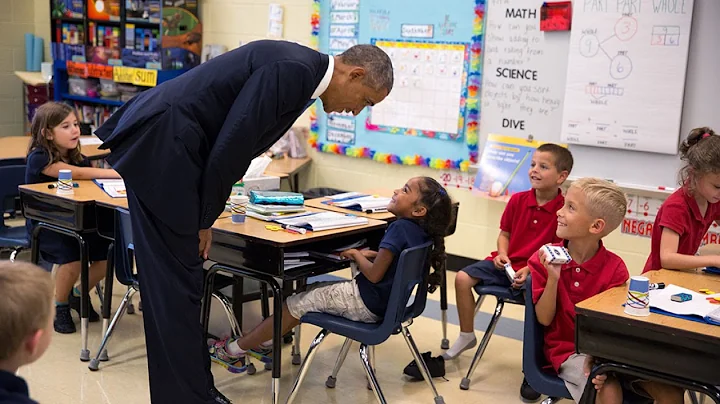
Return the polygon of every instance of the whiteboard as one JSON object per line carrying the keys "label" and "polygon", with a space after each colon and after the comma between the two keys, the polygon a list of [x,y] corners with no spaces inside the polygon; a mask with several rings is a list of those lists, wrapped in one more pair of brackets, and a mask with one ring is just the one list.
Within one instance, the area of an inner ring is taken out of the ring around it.
{"label": "whiteboard", "polygon": [[[692,31],[690,38],[686,80],[679,140],[684,139],[692,128],[703,126],[720,128],[720,115],[716,100],[720,91],[717,67],[720,63],[720,53],[714,41],[720,37],[720,25],[716,22],[720,13],[720,0],[694,0]],[[611,179],[620,184],[638,188],[656,188],[660,186],[672,187],[678,183],[677,174],[682,163],[677,155],[673,155],[574,145],[569,147],[576,161],[571,176],[578,177],[590,176]],[[537,140],[561,143],[562,112],[525,126],[525,130],[512,131],[498,124],[498,111],[486,106],[481,109],[480,138],[480,147],[483,148],[488,132],[521,137],[533,134]],[[544,68],[555,71],[551,76],[543,75],[540,81],[552,87],[558,86],[564,91],[566,80],[570,36],[568,32],[543,33],[543,41],[536,46],[542,46],[546,54],[551,54],[557,57],[539,61],[537,67],[538,71]],[[505,20],[505,9],[509,7],[504,0],[488,0],[485,49],[492,45],[491,36],[492,22]],[[517,119],[528,117],[515,108]],[[484,67],[484,85],[490,70]],[[574,7],[582,1],[574,1]],[[521,0],[512,0],[513,5]],[[539,8],[538,2],[533,6]]]}
{"label": "whiteboard", "polygon": [[631,1],[582,1],[574,7],[571,34],[562,133],[561,139],[566,142],[594,146],[672,154],[677,152],[692,16],[693,0],[635,0]]}
{"label": "whiteboard", "polygon": [[534,0],[490,0],[487,5],[486,26],[480,118],[480,136],[483,144],[490,133],[524,138],[531,134],[536,138],[553,142],[558,141],[561,127],[567,67],[569,32],[558,32],[547,34],[539,30],[541,2]]}

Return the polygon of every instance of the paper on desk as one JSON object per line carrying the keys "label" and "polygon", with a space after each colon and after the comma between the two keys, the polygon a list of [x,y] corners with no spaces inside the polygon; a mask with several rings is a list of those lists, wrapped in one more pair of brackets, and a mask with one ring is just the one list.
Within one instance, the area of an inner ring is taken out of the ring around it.
{"label": "paper on desk", "polygon": [[81,136],[79,140],[81,145],[85,146],[86,145],[99,145],[103,143],[103,141],[97,137],[93,136]]}
{"label": "paper on desk", "polygon": [[243,179],[258,178],[263,176],[265,171],[269,165],[273,161],[270,157],[263,155],[252,160],[251,163],[243,177]]}
{"label": "paper on desk", "polygon": [[[692,291],[692,290],[669,284],[664,289],[652,290],[649,294],[651,307],[660,309],[678,315],[696,315],[702,317],[706,317],[710,312],[719,307],[706,300],[709,295]],[[675,302],[671,300],[671,296],[679,293],[686,293],[692,295],[692,300],[684,302]]]}

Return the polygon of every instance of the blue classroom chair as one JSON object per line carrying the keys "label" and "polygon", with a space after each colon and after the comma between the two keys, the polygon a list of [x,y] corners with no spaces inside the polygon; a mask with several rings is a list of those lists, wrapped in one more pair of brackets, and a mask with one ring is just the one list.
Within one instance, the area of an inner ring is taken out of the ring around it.
{"label": "blue classroom chair", "polygon": [[[321,342],[331,333],[336,333],[347,338],[346,339],[335,367],[341,365],[352,341],[360,342],[360,357],[372,390],[380,404],[386,403],[378,382],[370,355],[370,348],[383,342],[394,334],[402,333],[415,360],[426,382],[432,391],[436,404],[444,403],[443,397],[438,394],[426,365],[420,354],[408,328],[412,323],[412,319],[420,315],[424,310],[427,299],[427,277],[430,269],[429,256],[432,245],[431,241],[419,246],[404,250],[400,255],[386,314],[382,322],[372,324],[356,322],[340,317],[323,313],[309,313],[301,318],[301,322],[316,325],[322,329],[312,342],[288,397],[288,404],[293,401]],[[417,287],[413,302],[409,304],[412,292]]]}
{"label": "blue classroom chair", "polygon": [[20,226],[10,227],[5,224],[4,215],[5,211],[6,201],[13,200],[19,196],[18,186],[24,184],[24,180],[26,165],[21,161],[16,161],[23,164],[7,165],[0,165],[0,206],[3,214],[0,218],[0,248],[6,248],[14,250],[9,257],[12,262],[18,253],[23,249],[29,248],[30,244],[27,230],[24,223]]}

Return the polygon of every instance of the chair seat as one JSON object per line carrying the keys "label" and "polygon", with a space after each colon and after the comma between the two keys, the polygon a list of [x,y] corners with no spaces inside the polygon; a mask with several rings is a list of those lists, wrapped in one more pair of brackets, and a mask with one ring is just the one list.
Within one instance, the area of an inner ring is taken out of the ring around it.
{"label": "chair seat", "polygon": [[571,397],[565,385],[563,380],[558,377],[552,370],[544,370],[539,372],[525,372],[525,377],[531,387],[532,387],[543,394],[551,397],[571,399]]}
{"label": "chair seat", "polygon": [[27,232],[25,226],[20,226],[16,227],[7,227],[0,229],[0,247],[20,247],[29,248],[30,244],[27,236]]}
{"label": "chair seat", "polygon": [[357,322],[341,317],[323,313],[310,312],[306,314],[301,318],[301,322],[318,326],[331,332],[351,339],[370,346],[379,344],[388,339],[392,332],[380,332],[382,323],[365,323]]}
{"label": "chair seat", "polygon": [[491,295],[504,300],[505,301],[512,304],[525,305],[524,299],[522,295],[518,296],[513,295],[509,287],[497,286],[490,286],[478,285],[474,287],[475,292],[479,295]]}

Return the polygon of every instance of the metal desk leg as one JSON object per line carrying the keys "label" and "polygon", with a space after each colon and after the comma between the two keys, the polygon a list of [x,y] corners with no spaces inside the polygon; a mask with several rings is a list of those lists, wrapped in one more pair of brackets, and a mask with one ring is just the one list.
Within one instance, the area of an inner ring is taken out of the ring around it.
{"label": "metal desk leg", "polygon": [[206,335],[209,322],[212,289],[214,289],[214,280],[215,274],[219,271],[227,272],[233,275],[246,277],[261,282],[265,288],[269,285],[272,290],[273,296],[273,359],[271,392],[272,390],[272,404],[279,403],[279,399],[282,356],[282,316],[281,316],[284,299],[281,288],[277,281],[270,275],[260,273],[245,268],[226,266],[219,264],[215,264],[208,270],[205,281],[202,304],[202,323],[204,332]]}
{"label": "metal desk leg", "polygon": [[592,379],[599,375],[611,372],[638,377],[651,381],[655,381],[676,386],[684,389],[698,392],[706,395],[712,399],[715,404],[720,404],[720,388],[714,386],[696,382],[657,372],[623,364],[610,362],[606,362],[596,366],[590,373],[580,404],[595,404],[596,398],[596,391],[592,383]]}
{"label": "metal desk leg", "polygon": [[[104,296],[102,309],[103,325],[102,335],[105,336],[108,330],[111,313],[113,284],[114,282],[114,243],[111,243],[108,249],[108,254],[106,274],[104,282]],[[107,349],[103,349],[98,359],[101,361],[109,361]]]}
{"label": "metal desk leg", "polygon": [[80,275],[81,287],[80,306],[81,328],[81,345],[80,360],[85,362],[90,360],[90,353],[87,348],[88,344],[88,336],[87,331],[89,323],[89,247],[81,235],[73,231],[57,226],[41,222],[35,226],[31,237],[32,247],[32,262],[37,265],[39,258],[39,249],[38,236],[40,231],[44,229],[75,238],[80,248],[81,273]]}
{"label": "metal desk leg", "polygon": [[447,337],[447,311],[448,307],[447,296],[447,270],[444,270],[442,276],[440,288],[440,300],[441,314],[442,334],[441,349],[449,349],[449,341]]}

